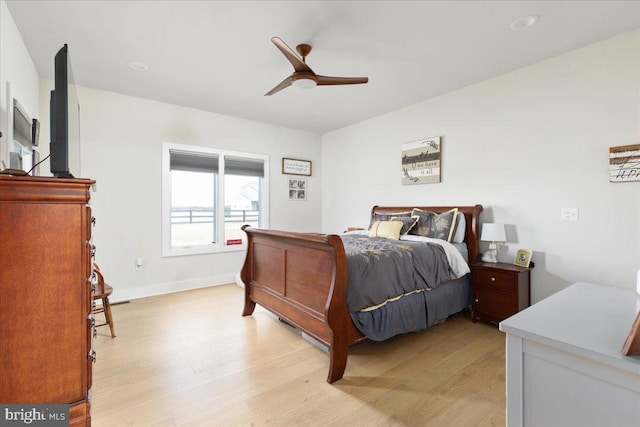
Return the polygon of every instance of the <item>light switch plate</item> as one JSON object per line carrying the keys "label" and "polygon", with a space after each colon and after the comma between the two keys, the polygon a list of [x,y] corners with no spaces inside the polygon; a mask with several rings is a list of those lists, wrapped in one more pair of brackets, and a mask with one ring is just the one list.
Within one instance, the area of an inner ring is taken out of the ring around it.
{"label": "light switch plate", "polygon": [[561,208],[561,221],[570,221],[577,222],[579,219],[579,209],[577,208]]}

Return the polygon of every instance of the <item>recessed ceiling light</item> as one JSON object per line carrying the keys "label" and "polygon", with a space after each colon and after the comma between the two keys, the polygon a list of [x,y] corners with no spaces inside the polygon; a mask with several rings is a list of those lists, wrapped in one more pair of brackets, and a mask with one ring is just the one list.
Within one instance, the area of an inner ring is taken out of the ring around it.
{"label": "recessed ceiling light", "polygon": [[146,71],[148,70],[148,66],[146,64],[139,62],[131,62],[127,65],[133,70],[138,71]]}
{"label": "recessed ceiling light", "polygon": [[540,18],[538,15],[530,15],[518,19],[512,22],[510,26],[511,30],[517,30],[526,28],[535,24]]}

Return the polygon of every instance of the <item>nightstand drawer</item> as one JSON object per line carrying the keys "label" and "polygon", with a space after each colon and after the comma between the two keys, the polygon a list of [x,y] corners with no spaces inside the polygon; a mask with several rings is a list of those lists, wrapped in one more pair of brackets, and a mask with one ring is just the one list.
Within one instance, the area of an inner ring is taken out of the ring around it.
{"label": "nightstand drawer", "polygon": [[476,269],[473,276],[474,282],[478,285],[502,289],[515,290],[516,288],[517,277],[515,275],[495,270],[486,270]]}
{"label": "nightstand drawer", "polygon": [[498,293],[484,287],[477,287],[475,294],[475,301],[474,299],[476,316],[491,321],[499,322],[509,317],[518,312],[518,308],[517,299],[513,295]]}

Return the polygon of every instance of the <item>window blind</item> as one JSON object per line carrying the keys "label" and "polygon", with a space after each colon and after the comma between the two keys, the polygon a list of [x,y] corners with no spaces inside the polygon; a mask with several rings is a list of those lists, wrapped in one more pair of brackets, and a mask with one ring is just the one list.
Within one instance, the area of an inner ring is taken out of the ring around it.
{"label": "window blind", "polygon": [[175,150],[170,150],[170,170],[176,170],[198,172],[212,173],[217,174],[219,169],[218,164],[219,162],[218,155],[212,154],[188,152],[184,152]]}
{"label": "window blind", "polygon": [[225,174],[247,176],[264,177],[264,164],[263,160],[259,159],[242,158],[230,156],[225,156]]}

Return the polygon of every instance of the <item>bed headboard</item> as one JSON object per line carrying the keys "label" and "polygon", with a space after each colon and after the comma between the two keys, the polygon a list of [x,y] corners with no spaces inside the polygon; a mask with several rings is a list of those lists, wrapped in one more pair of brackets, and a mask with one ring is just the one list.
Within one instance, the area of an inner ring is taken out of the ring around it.
{"label": "bed headboard", "polygon": [[465,241],[467,245],[469,257],[469,263],[474,262],[480,253],[479,243],[480,239],[480,224],[479,219],[480,215],[483,210],[483,206],[478,204],[474,206],[449,206],[445,207],[439,206],[438,207],[430,206],[374,206],[371,211],[371,215],[376,212],[379,213],[390,213],[411,211],[414,207],[422,210],[440,213],[448,211],[457,207],[459,213],[465,214],[466,224]]}

